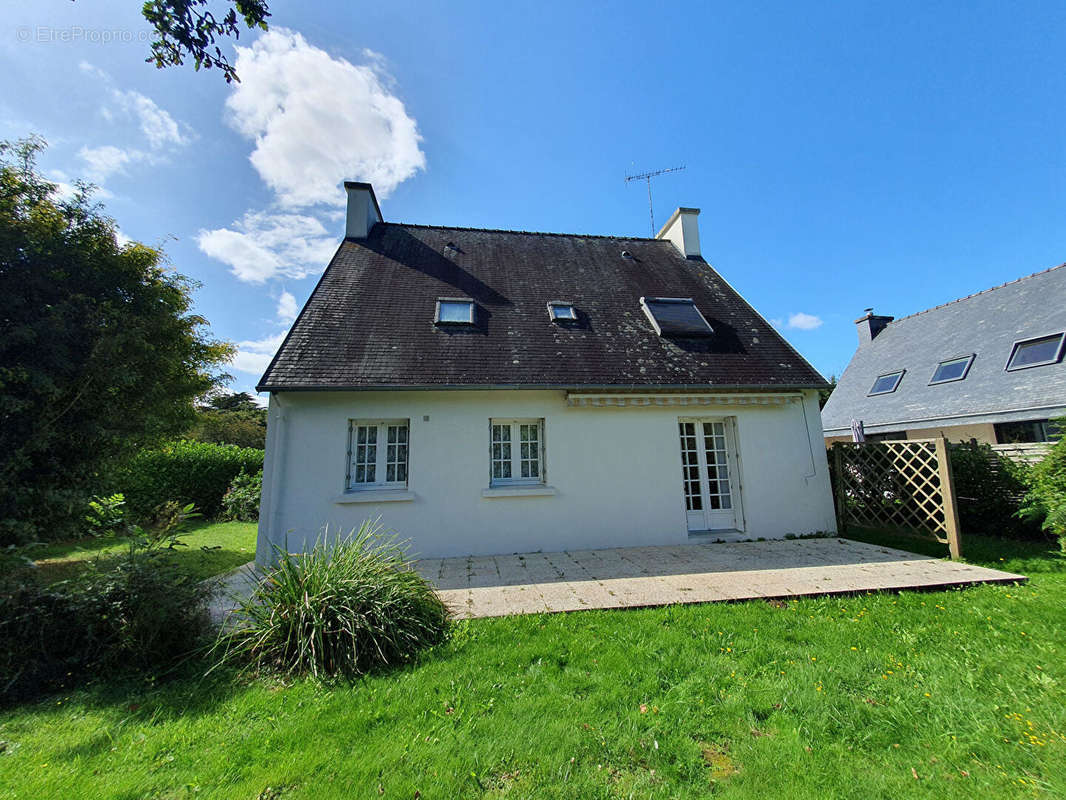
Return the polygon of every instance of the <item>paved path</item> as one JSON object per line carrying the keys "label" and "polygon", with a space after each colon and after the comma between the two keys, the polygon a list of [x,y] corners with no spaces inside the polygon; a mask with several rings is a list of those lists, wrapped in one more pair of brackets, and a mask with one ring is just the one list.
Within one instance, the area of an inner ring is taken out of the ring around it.
{"label": "paved path", "polygon": [[441,597],[460,619],[518,614],[769,598],[780,598],[884,590],[944,588],[982,583],[1002,583],[1026,580],[1023,576],[844,539],[824,538],[740,543],[698,544],[421,560],[415,563],[416,570],[436,586]]}

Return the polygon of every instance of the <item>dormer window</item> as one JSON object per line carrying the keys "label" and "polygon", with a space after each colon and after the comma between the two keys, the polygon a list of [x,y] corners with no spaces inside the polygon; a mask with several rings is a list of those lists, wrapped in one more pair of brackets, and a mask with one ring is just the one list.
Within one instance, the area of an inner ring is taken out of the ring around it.
{"label": "dormer window", "polygon": [[894,392],[898,387],[906,370],[900,370],[894,372],[888,373],[878,376],[868,394],[872,396]]}
{"label": "dormer window", "polygon": [[434,323],[448,325],[474,325],[474,301],[467,298],[439,298],[437,302]]}
{"label": "dormer window", "polygon": [[1057,363],[1061,358],[1063,353],[1064,333],[1060,332],[1052,335],[1020,341],[1015,343],[1006,367],[1008,371]]}
{"label": "dormer window", "polygon": [[939,363],[930,382],[931,385],[963,380],[966,376],[973,360],[974,356],[970,355],[944,361]]}
{"label": "dormer window", "polygon": [[641,297],[640,303],[647,317],[660,336],[709,336],[713,334],[713,329],[695,305],[692,298],[683,298]]}
{"label": "dormer window", "polygon": [[550,301],[547,305],[551,321],[557,321],[564,322],[577,320],[577,314],[575,306],[570,301]]}

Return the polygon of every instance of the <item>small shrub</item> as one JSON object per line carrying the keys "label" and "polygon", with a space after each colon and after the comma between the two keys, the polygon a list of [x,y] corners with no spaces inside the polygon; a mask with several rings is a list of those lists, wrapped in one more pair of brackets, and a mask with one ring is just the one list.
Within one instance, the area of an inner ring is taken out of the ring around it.
{"label": "small shrub", "polygon": [[323,535],[307,553],[291,554],[277,548],[278,566],[270,571],[236,613],[236,621],[224,629],[216,646],[225,662],[235,662],[256,670],[320,677],[355,676],[379,667],[401,664],[413,658],[419,650],[442,641],[448,633],[449,612],[432,589],[409,565],[404,548],[394,538],[382,536],[379,523],[367,521],[356,531],[330,545]]}
{"label": "small shrub", "polygon": [[182,503],[194,503],[206,517],[214,517],[221,511],[223,497],[235,477],[243,471],[252,474],[262,470],[264,452],[257,449],[190,441],[176,441],[159,448],[140,452],[109,478],[115,486],[123,489],[129,511],[135,517],[144,518],[162,504],[172,500]]}
{"label": "small shrub", "polygon": [[259,510],[262,487],[262,470],[254,474],[249,474],[243,471],[234,478],[222,500],[222,520],[255,521],[259,519]]}
{"label": "small shrub", "polygon": [[[1058,537],[1063,551],[1066,552],[1066,436],[1063,436],[1051,449],[1047,456],[1032,469],[1029,492],[1026,497],[1019,515],[1041,525],[1044,530]],[[1066,420],[1057,421],[1060,429],[1066,430]]]}
{"label": "small shrub", "polygon": [[25,573],[10,572],[0,588],[0,693],[1,705],[74,684],[102,673],[140,672],[152,677],[201,647],[209,622],[206,609],[209,590],[182,572],[171,557],[180,540],[175,528],[147,531],[134,527],[125,557],[105,570],[94,563],[76,579],[45,587]]}

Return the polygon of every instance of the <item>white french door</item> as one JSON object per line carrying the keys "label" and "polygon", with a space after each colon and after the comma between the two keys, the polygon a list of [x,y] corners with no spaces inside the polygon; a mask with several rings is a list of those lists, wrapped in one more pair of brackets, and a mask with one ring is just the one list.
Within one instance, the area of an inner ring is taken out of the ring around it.
{"label": "white french door", "polygon": [[730,419],[680,418],[679,423],[683,484],[688,531],[738,529],[738,507],[739,502],[734,431]]}

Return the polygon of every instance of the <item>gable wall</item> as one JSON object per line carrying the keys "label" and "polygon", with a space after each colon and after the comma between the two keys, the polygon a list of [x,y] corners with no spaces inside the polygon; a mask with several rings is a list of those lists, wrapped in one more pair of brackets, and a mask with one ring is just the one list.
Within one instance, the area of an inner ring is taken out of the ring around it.
{"label": "gable wall", "polygon": [[[346,533],[366,519],[380,516],[386,527],[413,541],[412,551],[424,557],[682,543],[688,540],[682,494],[678,417],[736,416],[746,528],[741,539],[836,530],[815,391],[805,392],[804,401],[778,406],[576,408],[567,406],[564,391],[498,391],[321,392],[273,394],[271,401],[258,560],[269,560],[272,543],[295,551],[314,541],[324,525]],[[348,419],[405,418],[410,420],[409,502],[337,504],[344,492]],[[489,418],[545,418],[545,479],[557,494],[543,497],[482,497],[489,482]]]}

